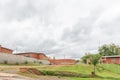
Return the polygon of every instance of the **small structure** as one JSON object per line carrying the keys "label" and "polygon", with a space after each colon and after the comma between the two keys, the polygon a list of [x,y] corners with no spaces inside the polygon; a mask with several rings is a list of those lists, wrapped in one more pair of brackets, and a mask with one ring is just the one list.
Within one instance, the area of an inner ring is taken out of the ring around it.
{"label": "small structure", "polygon": [[0,45],[0,53],[5,53],[12,54],[13,52],[13,50],[3,47]]}
{"label": "small structure", "polygon": [[27,52],[23,53],[17,53],[14,55],[19,55],[27,57],[29,57],[42,60],[47,60],[48,58],[44,53],[40,53],[32,52]]}
{"label": "small structure", "polygon": [[51,65],[72,65],[76,64],[76,60],[72,59],[51,59],[50,62]]}
{"label": "small structure", "polygon": [[114,64],[120,64],[120,55],[116,55],[114,56],[102,56],[101,61],[101,63]]}

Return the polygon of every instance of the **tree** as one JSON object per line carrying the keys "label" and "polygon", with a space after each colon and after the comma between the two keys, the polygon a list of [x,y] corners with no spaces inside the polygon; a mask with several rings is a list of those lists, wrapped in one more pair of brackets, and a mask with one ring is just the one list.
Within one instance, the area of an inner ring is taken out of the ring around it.
{"label": "tree", "polygon": [[96,65],[98,64],[101,57],[99,54],[93,54],[90,59],[91,63],[94,67],[94,70],[93,75],[95,75],[96,71]]}
{"label": "tree", "polygon": [[120,55],[120,47],[118,45],[112,44],[107,44],[109,45],[104,44],[106,45],[101,46],[98,51],[100,55],[105,56],[118,55]]}
{"label": "tree", "polygon": [[92,54],[90,53],[86,53],[86,55],[81,58],[83,63],[87,64],[88,63],[87,60],[91,58]]}
{"label": "tree", "polygon": [[90,61],[90,65],[91,63],[94,67],[93,73],[91,74],[95,75],[96,69],[96,67],[100,60],[101,56],[100,54],[88,54],[82,57],[82,61],[85,63],[87,63],[87,59],[88,60]]}

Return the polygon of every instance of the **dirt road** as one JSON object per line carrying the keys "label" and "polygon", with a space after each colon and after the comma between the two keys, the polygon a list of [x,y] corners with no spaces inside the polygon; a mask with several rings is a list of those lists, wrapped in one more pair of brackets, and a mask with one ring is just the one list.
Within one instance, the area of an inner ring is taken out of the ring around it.
{"label": "dirt road", "polygon": [[39,78],[35,79],[30,78],[21,76],[17,74],[13,74],[5,73],[0,73],[0,80],[65,80],[67,79],[62,79],[57,77],[47,76],[40,76]]}
{"label": "dirt road", "polygon": [[[65,80],[67,79],[60,78],[53,76],[42,76],[42,75],[37,78],[33,78],[35,79],[31,78],[22,76],[16,73],[20,72],[19,71],[19,68],[23,67],[26,68],[24,67],[29,68],[30,67],[31,69],[31,66],[0,66],[0,80]],[[34,67],[33,65],[32,68]],[[35,65],[35,67],[36,67],[36,66]]]}
{"label": "dirt road", "polygon": [[15,74],[4,73],[0,73],[0,80],[34,80],[26,77],[23,77],[19,75]]}

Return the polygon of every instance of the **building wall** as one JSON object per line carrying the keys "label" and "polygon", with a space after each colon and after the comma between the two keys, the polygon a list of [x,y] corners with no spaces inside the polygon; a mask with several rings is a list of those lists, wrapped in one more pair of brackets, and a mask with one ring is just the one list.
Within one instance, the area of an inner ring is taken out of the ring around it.
{"label": "building wall", "polygon": [[14,51],[3,47],[0,47],[0,51],[1,53],[5,53],[12,54],[13,52]]}
{"label": "building wall", "polygon": [[76,64],[76,61],[73,59],[52,59],[54,60],[50,60],[51,65],[71,65]]}
{"label": "building wall", "polygon": [[103,63],[114,64],[120,64],[120,57],[106,57],[108,58],[103,58]]}
{"label": "building wall", "polygon": [[22,64],[26,62],[26,61],[29,62],[33,62],[40,63],[41,61],[42,64],[46,64],[47,65],[51,63],[47,60],[39,60],[34,58],[26,57],[18,55],[8,54],[3,53],[1,54],[0,55],[0,63],[5,63],[6,60],[8,64],[12,64],[21,63]]}
{"label": "building wall", "polygon": [[49,58],[45,55],[43,55],[39,54],[38,57],[38,59],[47,60]]}
{"label": "building wall", "polygon": [[47,56],[45,54],[41,53],[32,53],[34,52],[30,53],[32,52],[29,52],[25,53],[20,53],[16,55],[21,55],[27,57],[29,57],[41,60],[46,60],[47,58]]}

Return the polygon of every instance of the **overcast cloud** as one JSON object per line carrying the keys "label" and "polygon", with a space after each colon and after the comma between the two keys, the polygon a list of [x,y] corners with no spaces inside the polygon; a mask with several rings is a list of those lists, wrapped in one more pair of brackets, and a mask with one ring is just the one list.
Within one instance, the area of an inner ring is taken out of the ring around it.
{"label": "overcast cloud", "polygon": [[26,52],[30,51],[35,52],[43,52],[47,55],[51,57],[56,56],[56,58],[63,58],[64,55],[66,55],[66,58],[79,58],[85,54],[87,52],[97,53],[97,50],[99,46],[103,44],[114,43],[120,45],[120,0],[0,0],[0,44],[11,49],[15,50],[15,52]]}

